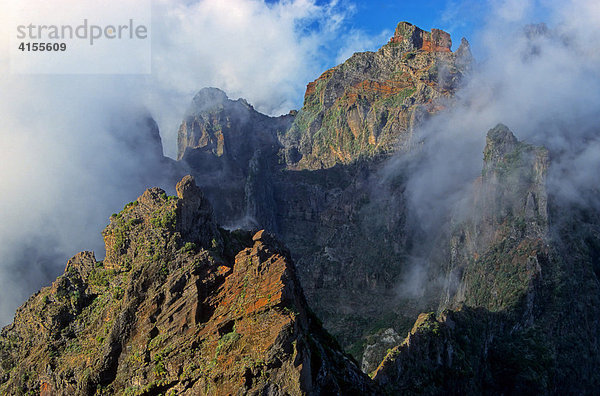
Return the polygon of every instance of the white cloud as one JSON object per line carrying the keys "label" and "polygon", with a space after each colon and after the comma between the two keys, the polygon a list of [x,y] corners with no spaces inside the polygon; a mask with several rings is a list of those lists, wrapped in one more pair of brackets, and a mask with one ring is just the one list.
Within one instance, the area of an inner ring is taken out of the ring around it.
{"label": "white cloud", "polygon": [[523,21],[532,11],[535,5],[533,1],[513,0],[496,0],[492,1],[491,8],[495,11],[494,14],[502,20],[511,22],[516,21]]}
{"label": "white cloud", "polygon": [[[600,105],[600,58],[593,44],[600,41],[600,17],[592,12],[598,8],[597,1],[573,0],[568,2],[551,1],[543,3],[550,22],[551,34],[528,38],[523,34],[525,25],[530,22],[530,13],[522,10],[536,10],[536,1],[508,2],[489,2],[500,6],[489,10],[491,16],[506,13],[514,20],[509,24],[503,24],[491,17],[484,30],[478,33],[486,38],[484,61],[478,64],[468,83],[458,94],[458,101],[450,110],[435,117],[420,131],[427,142],[425,149],[430,151],[427,162],[412,176],[416,204],[442,208],[448,193],[468,184],[481,171],[481,152],[485,143],[485,132],[499,122],[506,123],[519,137],[532,143],[544,145],[556,152],[566,151],[575,155],[593,140],[600,139],[597,110]],[[596,176],[595,172],[584,172],[590,184]],[[565,180],[563,186],[570,184]]]}
{"label": "white cloud", "polygon": [[[301,106],[305,86],[334,61],[327,51],[344,32],[344,22],[351,9],[336,0],[318,3],[314,0],[287,0],[269,4],[256,0],[154,0],[152,11],[152,75],[21,75],[9,73],[9,29],[12,25],[9,9],[15,2],[0,0],[0,210],[0,312],[0,323],[8,323],[17,305],[27,296],[61,272],[67,258],[81,250],[94,249],[102,256],[101,230],[108,220],[108,216],[139,195],[148,184],[163,183],[160,177],[149,179],[149,174],[160,172],[146,169],[144,149],[134,149],[125,143],[140,128],[134,124],[146,108],[159,123],[167,155],[175,155],[176,130],[193,95],[204,86],[222,87],[233,98],[244,97],[259,110],[272,114],[280,114]],[[69,20],[70,7],[81,2],[73,0],[58,0],[45,12],[48,22]],[[143,4],[143,0],[127,0],[128,5]]]}
{"label": "white cloud", "polygon": [[[531,21],[529,13],[522,10],[538,10],[533,0],[509,10],[514,3],[506,2],[499,8],[490,8],[485,29],[479,33],[483,38],[484,59],[478,63],[466,86],[458,92],[456,102],[445,111],[435,116],[418,131],[424,143],[418,154],[420,162],[411,165],[408,177],[407,196],[412,225],[423,229],[429,237],[422,240],[415,254],[429,257],[438,230],[443,230],[449,215],[463,198],[469,197],[473,181],[481,174],[486,132],[500,122],[506,124],[518,138],[532,144],[546,146],[550,151],[550,166],[547,185],[554,204],[576,202],[600,211],[600,198],[591,191],[600,185],[600,125],[599,121],[600,97],[600,57],[595,43],[600,42],[600,15],[596,0],[544,1],[544,12],[548,17],[551,34],[526,37],[523,27]],[[400,156],[389,163],[390,172],[406,170],[406,157]],[[503,12],[511,23],[494,18]]]}

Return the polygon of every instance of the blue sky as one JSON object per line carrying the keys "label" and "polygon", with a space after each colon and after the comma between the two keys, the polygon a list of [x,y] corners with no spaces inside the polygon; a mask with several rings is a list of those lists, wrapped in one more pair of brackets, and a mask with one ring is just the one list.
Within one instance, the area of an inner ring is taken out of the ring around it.
{"label": "blue sky", "polygon": [[[441,29],[451,34],[453,42],[453,51],[457,48],[462,37],[466,37],[471,44],[475,56],[483,52],[482,46],[478,32],[495,16],[494,12],[502,8],[510,9],[519,15],[519,23],[529,23],[550,22],[548,11],[556,1],[550,0],[400,0],[393,1],[379,0],[362,1],[358,0],[339,0],[338,6],[346,4],[351,11],[345,21],[345,29],[352,30],[358,30],[373,37],[385,30],[393,31],[398,22],[405,21],[412,23],[425,30],[436,28]],[[317,4],[324,5],[332,0],[317,0]],[[274,0],[268,2],[278,2]]]}
{"label": "blue sky", "polygon": [[[461,37],[470,35],[481,23],[481,16],[485,11],[486,0],[398,0],[394,1],[378,0],[337,0],[338,8],[346,8],[350,11],[345,22],[346,27],[350,29],[357,29],[371,35],[376,35],[385,29],[392,30],[399,21],[408,21],[426,30],[433,28],[439,28],[447,31],[457,37],[456,42],[460,42]],[[332,0],[317,0],[315,4],[323,6],[331,4]],[[281,0],[266,0],[267,4],[283,3]],[[462,10],[469,10],[461,14]]]}
{"label": "blue sky", "polygon": [[459,26],[453,18],[452,9],[455,1],[437,0],[405,1],[391,1],[376,0],[372,1],[360,1],[354,2],[356,9],[348,22],[352,27],[361,29],[370,34],[375,34],[384,29],[393,29],[399,21],[408,21],[425,30],[436,28],[448,31],[452,35],[455,48],[460,42],[460,38],[464,36],[471,36],[475,23],[471,21],[464,20]]}
{"label": "blue sky", "polygon": [[[481,16],[485,11],[485,1],[461,0],[426,0],[416,1],[408,0],[391,1],[379,0],[363,1],[341,0],[338,5],[347,5],[349,12],[344,23],[344,30],[357,30],[369,36],[376,36],[385,30],[393,31],[398,22],[405,21],[412,23],[425,30],[437,28],[447,31],[453,36],[453,49],[456,49],[462,36],[468,39],[473,36],[473,32],[481,26],[482,22]],[[319,0],[316,4],[323,5],[331,2],[330,0]],[[272,0],[267,3],[277,3],[277,0]],[[469,12],[461,12],[466,9]]]}

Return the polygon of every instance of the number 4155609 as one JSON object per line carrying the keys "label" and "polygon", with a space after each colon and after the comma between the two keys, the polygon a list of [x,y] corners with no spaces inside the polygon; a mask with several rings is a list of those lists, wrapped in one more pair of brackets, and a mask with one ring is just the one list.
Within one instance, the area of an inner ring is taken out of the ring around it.
{"label": "number 4155609", "polygon": [[22,51],[38,52],[49,51],[47,52],[54,51],[66,51],[66,43],[29,43],[21,42],[18,49]]}

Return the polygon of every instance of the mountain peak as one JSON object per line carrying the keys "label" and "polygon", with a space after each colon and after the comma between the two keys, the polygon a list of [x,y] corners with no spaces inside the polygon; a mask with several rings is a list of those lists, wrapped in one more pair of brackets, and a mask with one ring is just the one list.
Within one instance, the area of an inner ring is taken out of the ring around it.
{"label": "mountain peak", "polygon": [[210,100],[210,99],[223,101],[228,99],[227,95],[222,89],[214,87],[204,87],[199,90],[195,95],[194,100]]}
{"label": "mountain peak", "polygon": [[286,134],[284,144],[286,148],[285,158],[289,167],[297,169],[315,169],[331,167],[338,163],[348,164],[360,158],[366,158],[410,149],[414,128],[427,117],[445,107],[446,99],[452,96],[471,67],[472,58],[466,39],[456,54],[451,51],[452,41],[449,34],[436,28],[428,32],[408,22],[399,22],[391,41],[375,52],[364,52],[356,53],[343,63],[328,70],[307,85],[303,107],[295,119],[294,124]]}
{"label": "mountain peak", "polygon": [[195,198],[202,194],[200,190],[196,185],[194,177],[190,175],[185,175],[181,181],[177,183],[176,188],[178,198],[183,199],[191,196]]}
{"label": "mountain peak", "polygon": [[[478,215],[485,220],[478,228],[479,246],[486,246],[497,237],[497,227],[507,220],[519,217],[524,221],[524,226],[519,228],[530,236],[533,235],[541,239],[546,231],[547,220],[548,216],[547,206],[546,176],[548,168],[548,153],[545,148],[535,146],[518,140],[508,127],[503,124],[499,124],[487,132],[486,145],[484,151],[484,163],[480,188],[476,206]],[[495,225],[490,229],[489,224]]]}
{"label": "mountain peak", "polygon": [[135,252],[146,250],[148,243],[159,246],[171,243],[177,244],[188,242],[207,248],[220,243],[221,237],[213,213],[212,207],[201,191],[196,185],[192,176],[185,176],[176,186],[178,197],[168,197],[164,190],[157,188],[148,189],[136,200],[126,205],[122,211],[110,217],[110,223],[103,232],[106,248],[105,266],[116,269],[129,268],[132,263],[132,257],[138,258]]}
{"label": "mountain peak", "polygon": [[511,151],[514,146],[518,141],[514,134],[512,132],[505,124],[499,123],[493,128],[488,131],[486,139],[486,144],[487,148],[500,147],[502,152],[507,152]]}
{"label": "mountain peak", "polygon": [[486,145],[484,149],[485,168],[494,168],[499,162],[503,162],[505,157],[514,151],[519,143],[515,136],[506,125],[500,123],[488,131],[486,138]]}
{"label": "mountain peak", "polygon": [[405,51],[422,50],[430,52],[451,52],[452,41],[449,33],[446,32],[439,29],[433,29],[429,32],[425,31],[418,27],[408,22],[402,21],[397,26],[394,35],[390,40],[389,44],[399,44],[405,47]]}
{"label": "mountain peak", "polygon": [[200,90],[194,97],[192,106],[194,110],[199,111],[208,111],[223,104],[229,100],[229,99],[226,93],[220,89],[212,87],[205,87]]}

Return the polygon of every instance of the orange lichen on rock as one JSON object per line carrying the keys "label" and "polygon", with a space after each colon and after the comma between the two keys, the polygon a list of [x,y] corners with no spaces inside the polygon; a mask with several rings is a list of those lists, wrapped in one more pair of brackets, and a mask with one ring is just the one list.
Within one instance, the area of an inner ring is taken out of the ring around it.
{"label": "orange lichen on rock", "polygon": [[422,45],[420,49],[424,51],[433,52],[451,52],[450,48],[438,45],[434,42],[429,40],[423,40],[423,41]]}
{"label": "orange lichen on rock", "polygon": [[375,99],[383,99],[398,94],[404,89],[413,87],[412,81],[408,78],[404,78],[402,79],[389,79],[381,81],[371,80],[363,80],[347,88],[343,97],[338,99],[336,102],[342,102],[349,108],[364,98]]}
{"label": "orange lichen on rock", "polygon": [[452,43],[450,35],[448,33],[438,29],[434,29],[430,32],[425,31],[407,22],[400,22],[397,27],[394,35],[389,42],[391,44],[401,44],[406,45],[406,50],[420,50],[430,52],[451,52],[451,47]]}
{"label": "orange lichen on rock", "polygon": [[245,249],[236,256],[233,273],[227,277],[222,289],[222,296],[221,305],[225,307],[238,307],[240,314],[246,315],[270,308],[281,302],[284,286],[283,279],[285,275],[287,263],[284,257],[276,253],[268,258],[269,250],[259,239],[252,248]]}
{"label": "orange lichen on rock", "polygon": [[40,396],[50,396],[53,394],[49,383],[43,381],[40,387]]}
{"label": "orange lichen on rock", "polygon": [[323,73],[320,77],[313,81],[307,84],[307,86],[305,94],[305,101],[308,96],[309,96],[315,93],[316,89],[316,87],[320,82],[329,78],[333,74],[334,68],[331,68]]}
{"label": "orange lichen on rock", "polygon": [[396,94],[411,85],[408,81],[392,80],[386,80],[382,82],[369,80],[364,80],[359,83],[354,85],[353,87],[360,90],[367,92],[372,92],[378,94],[378,95],[389,96]]}
{"label": "orange lichen on rock", "polygon": [[226,276],[231,272],[231,268],[222,265],[217,268],[217,271],[218,275],[222,276]]}

